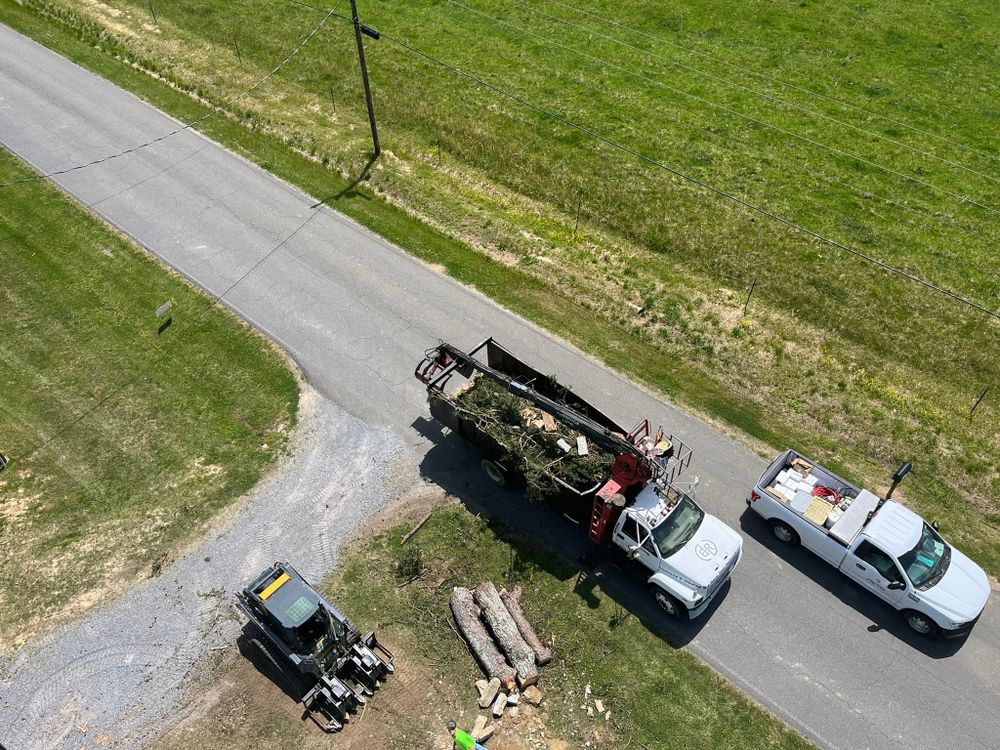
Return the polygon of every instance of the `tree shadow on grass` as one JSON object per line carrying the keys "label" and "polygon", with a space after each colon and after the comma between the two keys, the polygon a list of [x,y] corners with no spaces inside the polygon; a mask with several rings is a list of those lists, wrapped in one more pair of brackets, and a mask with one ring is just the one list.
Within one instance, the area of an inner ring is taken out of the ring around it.
{"label": "tree shadow on grass", "polygon": [[580,509],[576,516],[557,513],[547,506],[535,506],[524,497],[523,488],[515,486],[500,487],[487,478],[480,467],[481,454],[456,435],[445,433],[434,421],[421,417],[412,424],[413,428],[434,443],[421,462],[420,474],[463,502],[469,511],[483,518],[498,538],[515,549],[517,565],[531,564],[562,581],[574,580],[574,591],[588,608],[597,609],[605,596],[617,605],[609,623],[613,628],[627,620],[626,612],[638,618],[645,627],[674,647],[681,647],[691,642],[726,597],[729,587],[728,581],[698,620],[672,620],[657,607],[647,589],[646,577],[634,571],[631,564],[617,555],[606,545],[601,547],[592,566],[582,560],[593,547],[588,538],[586,523],[590,508]]}

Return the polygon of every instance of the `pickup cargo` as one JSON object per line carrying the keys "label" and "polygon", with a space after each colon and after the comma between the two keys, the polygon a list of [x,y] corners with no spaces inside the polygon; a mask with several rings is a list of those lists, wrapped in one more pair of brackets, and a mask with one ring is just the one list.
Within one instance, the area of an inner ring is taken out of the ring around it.
{"label": "pickup cargo", "polygon": [[924,636],[958,637],[967,634],[978,620],[991,593],[987,575],[978,565],[943,539],[935,527],[910,509],[890,499],[892,491],[909,469],[909,463],[899,470],[885,499],[855,486],[791,449],[778,456],[761,476],[747,499],[748,506],[769,523],[776,539],[785,544],[804,546],[848,577],[899,610],[909,628]]}

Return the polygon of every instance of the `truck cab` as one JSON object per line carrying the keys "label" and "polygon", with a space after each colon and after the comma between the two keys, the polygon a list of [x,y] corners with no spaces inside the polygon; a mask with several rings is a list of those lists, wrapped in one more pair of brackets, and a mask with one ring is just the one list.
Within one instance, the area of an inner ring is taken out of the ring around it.
{"label": "truck cab", "polygon": [[658,605],[671,617],[695,619],[702,614],[737,566],[742,554],[742,537],[715,517],[705,512],[692,497],[675,486],[651,483],[642,490],[631,505],[623,509],[614,527],[610,540],[631,559],[640,564],[647,575],[647,583]]}
{"label": "truck cab", "polygon": [[[776,539],[787,545],[802,545],[858,584],[899,610],[908,626],[920,635],[954,637],[968,633],[979,619],[991,592],[988,579],[982,568],[946,541],[933,526],[913,511],[891,499],[891,488],[885,499],[852,484],[791,449],[778,456],[763,473],[746,501],[751,509],[769,523]],[[894,478],[893,489],[908,468],[907,464]]]}
{"label": "truck cab", "polygon": [[907,624],[918,633],[931,636],[936,630],[945,635],[961,635],[974,625],[983,609],[991,591],[984,571],[971,560],[946,542],[935,529],[917,514],[896,502],[888,501],[878,510],[847,552],[839,567],[843,573],[899,610],[913,608],[914,612],[907,617]]}

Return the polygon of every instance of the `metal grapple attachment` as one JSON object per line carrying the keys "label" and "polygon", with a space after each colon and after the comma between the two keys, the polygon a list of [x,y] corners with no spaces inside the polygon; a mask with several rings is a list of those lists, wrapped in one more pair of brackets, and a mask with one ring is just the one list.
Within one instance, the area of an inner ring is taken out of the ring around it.
{"label": "metal grapple attachment", "polygon": [[395,671],[394,655],[378,641],[373,630],[352,646],[349,655],[342,663],[335,676],[323,675],[315,686],[302,698],[307,714],[325,731],[331,732],[340,730],[349,719],[349,715],[355,713],[384,681]]}

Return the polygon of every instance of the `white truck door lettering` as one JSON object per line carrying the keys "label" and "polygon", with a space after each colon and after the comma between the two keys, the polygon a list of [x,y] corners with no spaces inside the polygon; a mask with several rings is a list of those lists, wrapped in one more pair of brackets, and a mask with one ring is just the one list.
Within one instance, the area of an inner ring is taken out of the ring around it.
{"label": "white truck door lettering", "polygon": [[898,606],[898,601],[906,593],[905,588],[899,589],[888,588],[891,582],[905,583],[905,580],[894,559],[887,553],[868,540],[863,538],[847,553],[841,566],[843,573],[874,593],[895,606]]}

